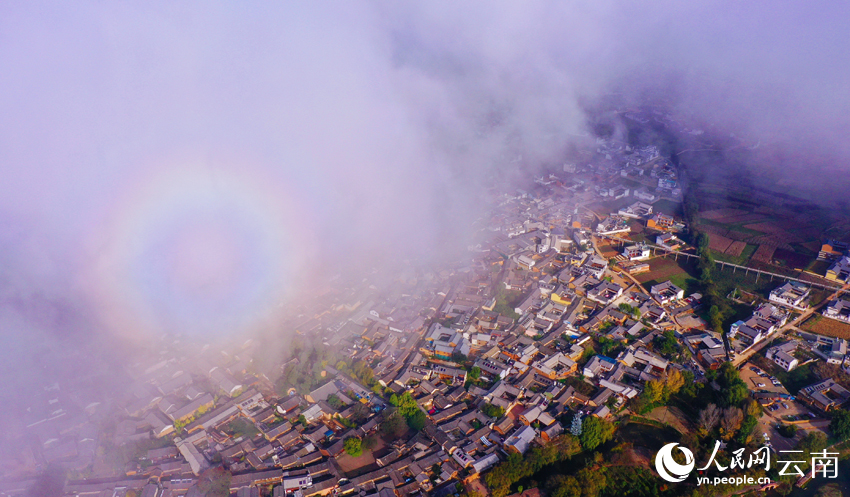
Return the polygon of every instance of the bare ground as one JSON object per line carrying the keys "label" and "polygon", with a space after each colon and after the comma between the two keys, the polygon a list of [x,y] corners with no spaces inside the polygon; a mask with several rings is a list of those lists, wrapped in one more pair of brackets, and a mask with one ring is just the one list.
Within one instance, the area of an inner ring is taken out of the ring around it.
{"label": "bare ground", "polygon": [[662,406],[652,410],[646,417],[663,423],[669,424],[674,427],[683,434],[689,433],[691,429],[686,423],[686,416],[677,407]]}
{"label": "bare ground", "polygon": [[729,255],[736,256],[736,257],[741,255],[743,251],[746,247],[746,242],[740,241],[734,241],[727,248],[724,253]]}

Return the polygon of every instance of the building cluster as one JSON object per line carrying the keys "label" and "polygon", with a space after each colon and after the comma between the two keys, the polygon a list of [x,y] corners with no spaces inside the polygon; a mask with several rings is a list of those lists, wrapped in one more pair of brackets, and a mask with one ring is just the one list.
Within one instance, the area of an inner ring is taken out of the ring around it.
{"label": "building cluster", "polygon": [[[171,336],[123,367],[114,380],[121,393],[111,401],[78,385],[66,393],[61,385],[41,385],[34,395],[39,403],[25,429],[33,442],[13,455],[17,469],[58,464],[77,472],[65,485],[64,495],[116,497],[132,492],[149,497],[199,496],[203,479],[221,469],[229,473],[229,491],[238,496],[294,496],[340,495],[393,497],[421,493],[444,496],[454,493],[457,483],[475,477],[511,455],[551,443],[584,417],[611,418],[652,381],[663,381],[673,369],[699,374],[767,339],[789,319],[789,310],[807,310],[810,288],[789,282],[770,293],[769,302],[756,307],[751,317],[733,324],[728,334],[731,351],[716,332],[706,331],[694,314],[703,299],[666,280],[643,288],[632,275],[648,270],[654,249],[685,250],[683,224],[653,207],[659,198],[678,199],[682,195],[676,170],[654,147],[634,148],[600,138],[593,164],[563,166],[567,175],[538,177],[530,190],[493,193],[494,212],[485,221],[467,259],[438,270],[405,268],[389,283],[368,280],[335,285],[294,309],[286,344],[313,336],[325,355],[300,347],[271,366],[259,364],[268,342],[250,339],[226,351],[210,346],[198,348]],[[98,447],[148,446],[138,457],[110,473],[104,469]],[[846,401],[847,390],[826,382],[806,388],[805,397],[825,410]],[[818,354],[831,363],[846,365],[847,341],[816,336]],[[609,261],[598,248],[600,238],[624,241],[637,222],[645,238],[627,245]],[[795,341],[770,347],[766,356],[788,371],[798,366]],[[420,426],[387,428],[398,416],[393,405],[401,398],[412,399]],[[596,215],[587,206],[604,198],[618,200],[632,196],[613,214]],[[826,307],[825,317],[850,322],[850,301],[839,300]],[[368,457],[346,453],[348,439],[371,440]],[[277,379],[303,376],[313,380],[306,388]],[[108,418],[114,422],[107,432],[97,422]],[[675,353],[658,345],[673,342]]]}
{"label": "building cluster", "polygon": [[789,317],[789,313],[778,306],[770,303],[766,303],[758,306],[753,313],[751,317],[745,320],[740,320],[732,324],[729,331],[728,336],[736,352],[740,353],[763,341],[784,325],[787,321]]}

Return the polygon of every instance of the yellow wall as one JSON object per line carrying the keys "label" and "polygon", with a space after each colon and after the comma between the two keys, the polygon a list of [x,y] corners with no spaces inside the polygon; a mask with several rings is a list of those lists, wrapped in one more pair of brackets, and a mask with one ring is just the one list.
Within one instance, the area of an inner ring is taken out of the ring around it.
{"label": "yellow wall", "polygon": [[551,300],[554,302],[564,305],[569,305],[571,302],[571,300],[567,300],[565,299],[553,292],[551,295]]}

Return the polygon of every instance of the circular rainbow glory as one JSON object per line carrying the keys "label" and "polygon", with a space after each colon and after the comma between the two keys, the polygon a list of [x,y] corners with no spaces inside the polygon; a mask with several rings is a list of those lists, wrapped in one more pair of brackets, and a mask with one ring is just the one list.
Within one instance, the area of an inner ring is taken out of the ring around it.
{"label": "circular rainbow glory", "polygon": [[179,333],[212,338],[257,329],[274,324],[288,295],[294,290],[309,259],[310,237],[306,219],[294,192],[289,192],[273,180],[247,168],[238,170],[203,167],[182,167],[163,171],[139,188],[132,188],[106,229],[105,246],[96,269],[95,299],[109,327],[127,337],[141,338],[149,333]]}

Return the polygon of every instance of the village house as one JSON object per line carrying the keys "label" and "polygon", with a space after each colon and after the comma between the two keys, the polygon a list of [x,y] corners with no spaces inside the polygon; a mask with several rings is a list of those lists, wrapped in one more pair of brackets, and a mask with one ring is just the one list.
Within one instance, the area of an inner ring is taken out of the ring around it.
{"label": "village house", "polygon": [[850,256],[845,255],[837,259],[833,265],[829,267],[825,275],[827,279],[844,283],[850,282]]}
{"label": "village house", "polygon": [[616,264],[620,267],[621,271],[622,270],[629,274],[633,275],[642,273],[647,272],[651,269],[649,264],[645,262],[633,261],[621,261]]}
{"label": "village house", "polygon": [[597,354],[590,359],[583,369],[584,376],[588,378],[593,378],[604,373],[609,372],[615,368],[618,362],[615,359],[600,355]]}
{"label": "village house", "polygon": [[623,250],[623,256],[631,261],[648,259],[651,254],[651,250],[649,246],[645,244],[639,244],[627,247]]}
{"label": "village house", "polygon": [[666,215],[662,213],[657,213],[647,221],[647,227],[653,229],[659,230],[666,231],[672,230],[675,226],[675,221],[673,217]]}
{"label": "village house", "polygon": [[681,241],[675,234],[669,233],[664,233],[656,236],[656,244],[669,250],[678,250],[682,245]]}
{"label": "village house", "polygon": [[650,289],[650,294],[662,305],[666,305],[678,300],[682,299],[685,292],[670,281],[667,281],[653,286]]}
{"label": "village house", "polygon": [[814,349],[815,353],[824,359],[827,363],[835,365],[841,365],[846,361],[848,350],[848,345],[847,340],[840,338],[824,337],[824,341],[831,340],[831,343],[827,342],[826,346],[819,346]]}
{"label": "village house", "polygon": [[636,219],[642,218],[648,216],[652,213],[652,205],[642,202],[638,201],[627,207],[622,208],[618,211],[618,215],[625,217]]}
{"label": "village house", "polygon": [[771,304],[763,304],[756,310],[750,318],[745,321],[738,321],[732,324],[729,333],[729,338],[735,338],[741,341],[747,346],[751,346],[759,342],[769,335],[778,328],[784,325],[788,316],[784,311]]}
{"label": "village house", "polygon": [[608,236],[617,234],[630,232],[631,228],[622,218],[615,216],[609,216],[599,223],[596,228],[596,233],[599,235]]}
{"label": "village house", "polygon": [[833,301],[823,310],[823,315],[828,318],[838,320],[850,324],[850,300],[839,298]]}
{"label": "village house", "polygon": [[797,348],[798,344],[794,341],[789,341],[782,344],[769,348],[765,354],[766,358],[771,360],[788,372],[796,368],[799,362],[793,355]]}
{"label": "village house", "polygon": [[624,289],[619,285],[612,282],[602,282],[587,292],[587,298],[605,305],[607,305],[622,295]]}
{"label": "village house", "polygon": [[780,305],[803,311],[808,308],[808,299],[811,289],[802,283],[789,281],[770,292],[769,297],[770,301]]}
{"label": "village house", "polygon": [[524,454],[529,448],[531,443],[537,435],[537,431],[532,426],[522,426],[515,431],[504,443],[505,450],[509,452],[514,452],[520,454]]}
{"label": "village house", "polygon": [[546,358],[532,363],[531,367],[541,375],[551,380],[559,380],[564,379],[574,373],[577,368],[577,363],[560,352]]}
{"label": "village house", "polygon": [[850,391],[842,387],[836,382],[830,378],[801,389],[798,398],[826,412],[832,409],[840,407],[850,399]]}
{"label": "village house", "polygon": [[641,187],[633,191],[633,196],[638,199],[648,202],[654,202],[658,198],[655,194],[650,192],[646,187]]}

